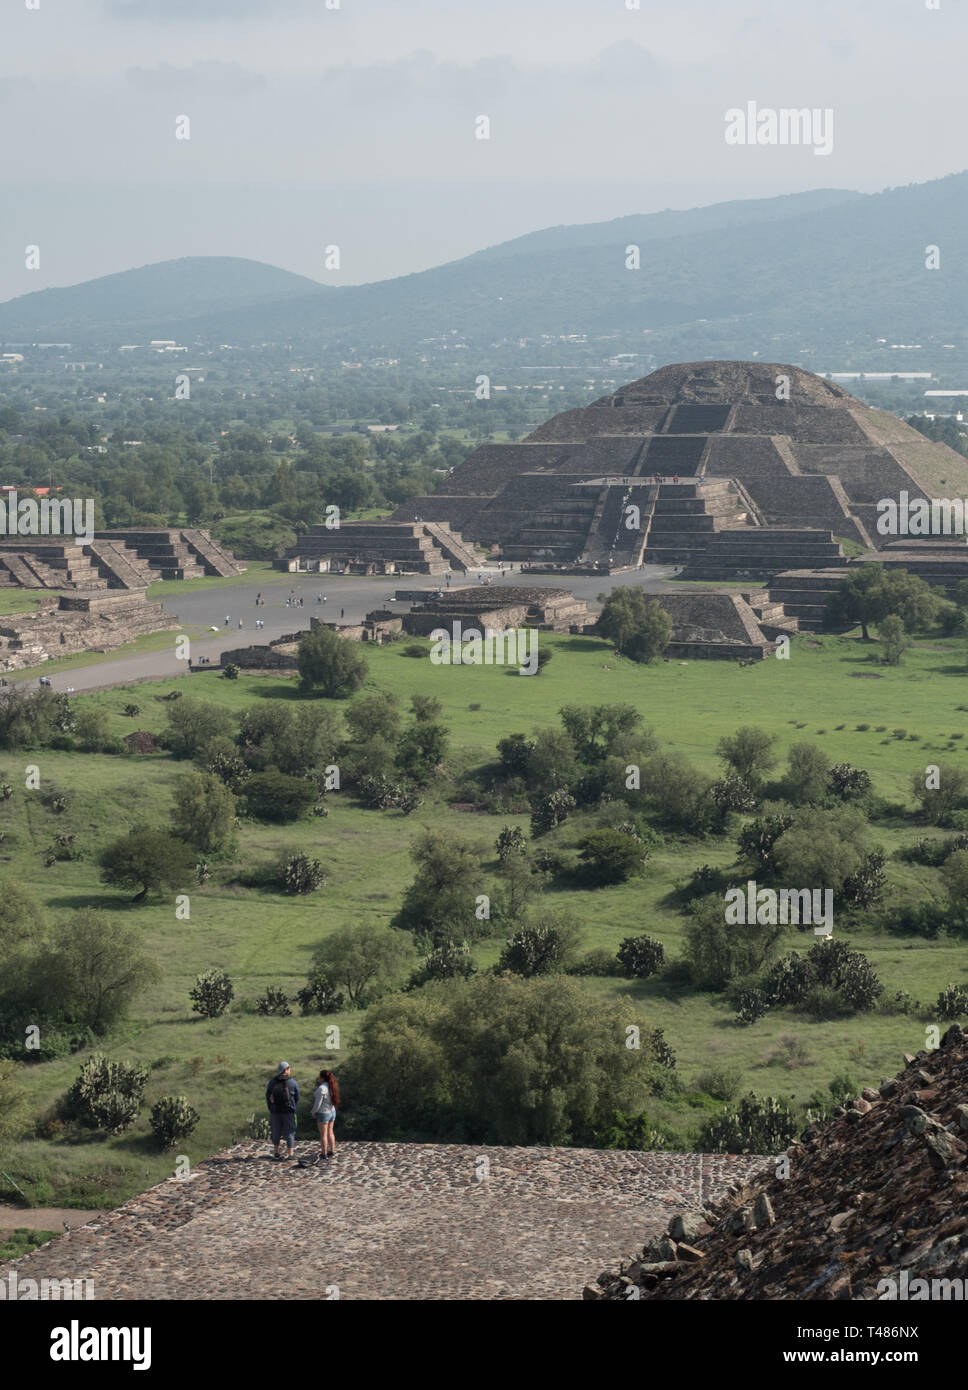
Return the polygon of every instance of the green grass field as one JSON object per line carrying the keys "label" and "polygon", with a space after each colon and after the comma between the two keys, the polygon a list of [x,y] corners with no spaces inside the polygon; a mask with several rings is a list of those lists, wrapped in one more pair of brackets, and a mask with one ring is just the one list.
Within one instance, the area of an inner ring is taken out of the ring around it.
{"label": "green grass field", "polygon": [[[0,755],[0,780],[13,784],[14,797],[0,803],[0,872],[32,890],[53,920],[87,905],[138,925],[162,974],[140,995],[122,1032],[106,1041],[107,1053],[152,1067],[142,1118],[122,1136],[76,1144],[55,1131],[14,1144],[1,1164],[36,1204],[111,1205],[171,1173],[172,1157],[158,1153],[146,1122],[151,1103],[164,1093],[184,1093],[203,1117],[193,1137],[178,1148],[196,1161],[239,1136],[250,1116],[264,1114],[263,1087],[271,1065],[285,1056],[304,1085],[325,1056],[338,1066],[363,1017],[350,1011],[334,1018],[260,1018],[251,1002],[270,983],[296,993],[315,947],[340,925],[391,918],[413,873],[407,851],[423,827],[456,832],[483,849],[486,873],[494,884],[496,834],[508,822],[527,828],[527,817],[453,811],[447,778],[413,815],[363,810],[345,793],[330,796],[330,816],[280,828],[244,822],[233,863],[214,863],[211,881],[191,892],[190,920],[176,920],[172,902],[152,899],[137,907],[99,883],[95,856],[102,845],[139,823],[165,824],[175,777],[191,766],[162,753],[140,758],[44,751]],[[910,804],[910,776],[931,761],[964,764],[968,682],[963,641],[923,640],[895,670],[870,663],[871,646],[853,638],[798,638],[789,657],[742,669],[725,662],[663,662],[645,667],[625,662],[595,638],[540,635],[554,657],[539,678],[525,680],[498,667],[445,667],[403,656],[402,645],[367,649],[368,691],[422,692],[439,698],[451,738],[448,774],[493,759],[496,742],[511,733],[556,724],[561,704],[632,703],[664,744],[712,772],[717,739],[748,722],[777,733],[781,756],[794,741],[817,742],[833,762],[848,761],[869,771],[879,795]],[[779,1009],[749,1028],[738,1027],[725,1001],[658,978],[641,981],[595,977],[586,987],[628,1002],[630,1013],[663,1028],[688,1086],[711,1064],[741,1067],[746,1090],[804,1098],[844,1070],[864,1085],[896,1071],[901,1053],[925,1046],[924,1018],[874,1013],[821,1024]],[[545,892],[549,905],[569,908],[586,924],[582,947],[616,947],[625,936],[646,932],[662,940],[669,958],[681,954],[685,920],[677,909],[676,886],[701,864],[723,866],[735,860],[734,840],[666,839],[641,878],[615,888]],[[861,917],[842,933],[869,956],[889,995],[900,988],[929,1003],[947,983],[967,983],[968,950],[956,943],[887,935]],[[318,893],[298,899],[242,886],[239,875],[278,857],[282,850],[303,849],[321,860],[328,878]],[[164,728],[167,706],[156,698],[183,684],[174,680],[78,697],[106,709],[114,734]],[[194,676],[191,694],[239,710],[256,701],[302,699],[290,680],[262,673],[227,681],[213,672]],[[228,970],[236,999],[225,1017],[206,1022],[193,1015],[187,995],[197,973],[215,965]],[[45,1116],[76,1075],[81,1058],[76,1056],[31,1066],[27,1073],[35,1117]],[[890,902],[911,904],[939,891],[938,871],[889,860]],[[650,1118],[689,1132],[712,1102],[703,1097],[649,1105]],[[58,816],[24,790],[24,766],[38,764],[43,788],[67,792],[69,808]],[[73,833],[84,857],[43,868],[43,855],[55,833]],[[921,833],[911,824],[872,827],[871,838],[889,854]],[[578,815],[554,834],[555,843],[573,845],[589,818]],[[479,966],[496,962],[502,942],[492,938],[474,948]],[[324,1027],[335,1021],[342,1031],[340,1052],[326,1051]],[[790,929],[788,947],[809,945],[812,938]],[[135,719],[121,713],[130,700],[141,706]],[[16,1196],[0,1176],[0,1196]]]}

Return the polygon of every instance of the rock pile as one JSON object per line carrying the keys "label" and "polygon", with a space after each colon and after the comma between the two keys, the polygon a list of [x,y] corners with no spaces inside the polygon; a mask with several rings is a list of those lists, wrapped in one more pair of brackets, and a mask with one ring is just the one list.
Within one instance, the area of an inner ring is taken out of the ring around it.
{"label": "rock pile", "polygon": [[[905,1057],[905,1068],[878,1088],[867,1088],[827,1124],[810,1126],[788,1152],[788,1177],[782,1163],[733,1188],[720,1204],[674,1217],[666,1233],[583,1290],[589,1300],[668,1299],[805,1300],[962,1297],[968,1275],[968,1036],[953,1024],[935,1051]],[[956,1280],[953,1293],[936,1282]]]}

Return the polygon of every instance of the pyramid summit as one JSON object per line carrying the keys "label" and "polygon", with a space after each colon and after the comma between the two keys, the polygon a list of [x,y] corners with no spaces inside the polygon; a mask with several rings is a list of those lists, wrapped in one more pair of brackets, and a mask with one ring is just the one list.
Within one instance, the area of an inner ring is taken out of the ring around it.
{"label": "pyramid summit", "polygon": [[843,541],[873,557],[891,540],[877,533],[878,504],[882,499],[968,496],[968,462],[948,446],[930,441],[895,416],[865,405],[834,383],[789,364],[734,361],[703,361],[666,366],[586,406],[554,415],[520,443],[483,445],[449,475],[438,494],[411,500],[396,510],[395,519],[445,523],[473,542],[499,546],[505,559],[623,569],[650,563],[685,565],[699,578],[727,578],[844,564]]}

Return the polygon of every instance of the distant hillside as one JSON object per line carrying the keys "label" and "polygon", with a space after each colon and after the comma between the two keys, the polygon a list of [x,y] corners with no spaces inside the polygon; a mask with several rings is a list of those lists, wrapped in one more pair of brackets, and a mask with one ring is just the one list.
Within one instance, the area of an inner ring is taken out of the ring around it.
{"label": "distant hillside", "polygon": [[22,337],[40,341],[136,341],[173,335],[169,330],[177,326],[184,333],[196,322],[203,337],[213,316],[243,308],[257,313],[260,306],[270,303],[280,306],[288,300],[326,293],[325,288],[310,279],[257,261],[227,257],[189,257],[145,266],[64,288],[46,289],[0,304],[0,333],[6,338]]}
{"label": "distant hillside", "polygon": [[[891,341],[920,342],[931,336],[961,342],[968,317],[968,254],[962,232],[968,216],[968,173],[931,182],[868,195],[832,190],[539,231],[425,272],[360,286],[333,288],[248,260],[197,258],[168,262],[62,290],[45,291],[0,305],[0,338],[9,341],[46,339],[101,345],[165,336],[208,342],[277,342],[347,350],[388,349],[407,354],[427,339],[454,331],[475,348],[545,334],[615,336],[613,348],[655,349],[672,333],[679,358],[694,340],[696,357],[749,355],[736,349],[794,332],[805,344],[882,337]],[[641,269],[626,269],[625,248],[630,242],[641,246]],[[941,270],[925,269],[927,246],[941,247]]]}

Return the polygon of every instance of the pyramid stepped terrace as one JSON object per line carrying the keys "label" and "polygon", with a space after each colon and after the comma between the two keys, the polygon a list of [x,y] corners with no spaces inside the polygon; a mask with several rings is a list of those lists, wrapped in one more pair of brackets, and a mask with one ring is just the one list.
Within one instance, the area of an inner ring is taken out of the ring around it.
{"label": "pyramid stepped terrace", "polygon": [[882,498],[968,497],[968,461],[947,446],[931,441],[892,415],[866,406],[835,384],[794,366],[753,362],[711,361],[667,366],[589,405],[553,416],[522,442],[482,446],[448,476],[435,496],[413,499],[396,510],[396,520],[428,518],[458,530],[465,540],[499,548],[502,558],[551,566],[580,564],[608,572],[652,563],[685,567],[688,579],[773,578],[780,572],[839,569],[858,556],[902,565],[950,587],[968,574],[968,558],[949,537],[883,537],[876,528]]}

